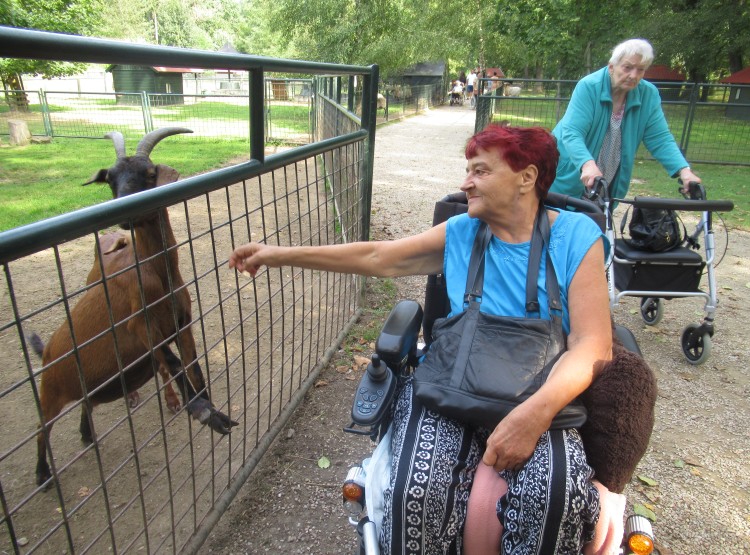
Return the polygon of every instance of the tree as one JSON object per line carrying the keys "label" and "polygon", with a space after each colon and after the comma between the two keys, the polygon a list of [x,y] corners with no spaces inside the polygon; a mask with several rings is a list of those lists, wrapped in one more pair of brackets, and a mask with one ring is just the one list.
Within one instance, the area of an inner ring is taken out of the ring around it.
{"label": "tree", "polygon": [[[0,25],[84,35],[92,34],[99,24],[101,13],[101,0],[4,0],[5,3],[0,11]],[[23,91],[22,74],[42,75],[46,78],[70,75],[81,71],[83,65],[51,61],[2,58],[0,62],[0,79],[7,90]],[[8,95],[8,101],[12,110],[28,111],[28,99],[25,93],[16,93]]]}
{"label": "tree", "polygon": [[691,81],[705,82],[714,74],[737,71],[743,67],[743,62],[750,54],[750,14],[746,0],[671,0],[654,9],[653,16],[649,18],[651,31],[654,37],[654,45],[661,59],[670,65],[682,67]]}

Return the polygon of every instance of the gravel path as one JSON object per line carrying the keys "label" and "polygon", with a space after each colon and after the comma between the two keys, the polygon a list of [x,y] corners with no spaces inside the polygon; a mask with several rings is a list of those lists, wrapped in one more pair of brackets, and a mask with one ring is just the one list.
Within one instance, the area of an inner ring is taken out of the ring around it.
{"label": "gravel path", "polygon": [[[750,295],[750,261],[742,256],[750,246],[750,234],[732,231],[728,253],[717,271],[720,299],[712,357],[701,367],[687,364],[680,349],[681,328],[702,319],[702,301],[687,299],[668,300],[663,321],[656,327],[646,327],[641,320],[637,298],[625,298],[615,310],[615,319],[633,330],[659,382],[656,422],[651,444],[627,490],[628,502],[647,505],[656,514],[655,532],[663,554],[750,554],[750,395],[750,353],[745,336]],[[341,433],[349,413],[355,377],[334,363],[320,375],[325,385],[313,390],[205,544],[206,553],[303,553],[321,555],[355,553],[356,540],[341,511],[339,487],[348,467],[370,453],[370,440]],[[431,224],[434,201],[457,188],[465,174],[464,143],[473,132],[474,114],[468,107],[442,107],[377,130],[373,198],[372,237],[377,239],[402,237],[422,230]],[[397,279],[399,297],[423,299],[424,278]],[[321,470],[316,462],[323,454],[333,462],[331,468]],[[711,175],[708,166],[701,175]]]}

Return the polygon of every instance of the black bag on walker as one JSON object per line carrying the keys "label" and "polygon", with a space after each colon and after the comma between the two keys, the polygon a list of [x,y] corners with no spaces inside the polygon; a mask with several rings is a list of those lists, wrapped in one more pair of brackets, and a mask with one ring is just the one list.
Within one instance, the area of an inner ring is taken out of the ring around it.
{"label": "black bag on walker", "polygon": [[[424,359],[414,371],[414,393],[427,408],[462,422],[492,428],[514,408],[534,394],[545,382],[553,366],[566,348],[560,314],[561,308],[559,288],[553,266],[548,252],[546,280],[549,302],[550,319],[505,317],[482,313],[479,309],[483,287],[484,258],[491,236],[488,226],[482,221],[478,230],[472,250],[464,299],[468,306],[462,313],[438,320],[433,327],[433,342]],[[539,312],[537,282],[543,247],[549,240],[549,223],[545,209],[541,205],[532,237],[526,287],[526,313]],[[576,401],[563,409],[553,420],[551,429],[579,427],[586,422],[586,408]]]}
{"label": "black bag on walker", "polygon": [[[630,239],[625,238],[625,242],[633,248],[653,252],[664,252],[675,248],[681,245],[683,241],[683,234],[677,214],[673,210],[654,208],[641,208],[634,206],[629,228]],[[621,223],[621,233],[622,235],[627,218],[627,212]]]}

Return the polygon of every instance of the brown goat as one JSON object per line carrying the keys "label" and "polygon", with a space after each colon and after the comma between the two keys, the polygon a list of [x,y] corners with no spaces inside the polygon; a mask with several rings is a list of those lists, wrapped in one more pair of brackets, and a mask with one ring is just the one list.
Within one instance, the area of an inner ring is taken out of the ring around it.
{"label": "brown goat", "polygon": [[[135,257],[130,236],[120,232],[110,232],[97,237],[98,245],[94,250],[94,263],[85,283],[89,285],[102,280],[102,267],[106,276],[111,276],[126,269],[135,267]],[[165,384],[164,391],[165,402],[169,410],[176,414],[182,406],[175,392],[170,379],[169,369],[160,365],[158,369]],[[127,396],[130,407],[135,408],[140,402],[140,396],[138,390],[128,392]],[[128,249],[128,253],[120,253],[121,249]]]}
{"label": "brown goat", "polygon": [[[116,239],[103,250],[104,281],[98,259],[89,276],[91,283],[100,282],[87,291],[71,311],[70,320],[63,323],[52,336],[42,353],[44,367],[40,388],[40,400],[44,425],[37,436],[38,456],[36,472],[37,485],[45,484],[52,477],[46,457],[45,435],[49,435],[55,418],[68,403],[87,397],[89,401],[82,404],[80,428],[82,440],[86,445],[93,441],[92,422],[88,407],[116,400],[138,389],[155,375],[155,369],[167,370],[178,385],[189,414],[221,434],[228,434],[236,423],[214,408],[208,396],[191,329],[192,315],[190,297],[179,270],[176,243],[166,207],[120,226],[127,230],[132,226],[133,245],[127,235],[124,241]],[[192,131],[182,128],[166,128],[153,131],[140,140],[135,156],[126,156],[123,135],[118,132],[106,134],[114,143],[117,159],[112,168],[99,170],[85,185],[96,182],[109,184],[116,199],[177,180],[177,172],[168,166],[152,164],[149,156],[154,146],[168,136]],[[41,339],[32,336],[31,346],[39,353],[42,348]],[[181,357],[177,358],[167,345],[175,341]],[[114,328],[110,325],[110,309]]]}

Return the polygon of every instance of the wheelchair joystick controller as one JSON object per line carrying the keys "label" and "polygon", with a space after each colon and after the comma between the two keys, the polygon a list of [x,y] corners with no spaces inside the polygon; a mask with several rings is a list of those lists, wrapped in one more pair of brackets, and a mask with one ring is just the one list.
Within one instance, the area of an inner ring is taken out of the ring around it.
{"label": "wheelchair joystick controller", "polygon": [[358,386],[352,409],[352,417],[353,423],[362,426],[373,426],[380,422],[385,415],[390,405],[396,386],[396,378],[393,372],[380,357],[377,353],[373,354],[365,372]]}
{"label": "wheelchair joystick controller", "polygon": [[368,364],[367,373],[374,382],[380,382],[384,381],[387,377],[388,369],[386,365],[382,361],[377,353],[372,355],[370,364]]}

